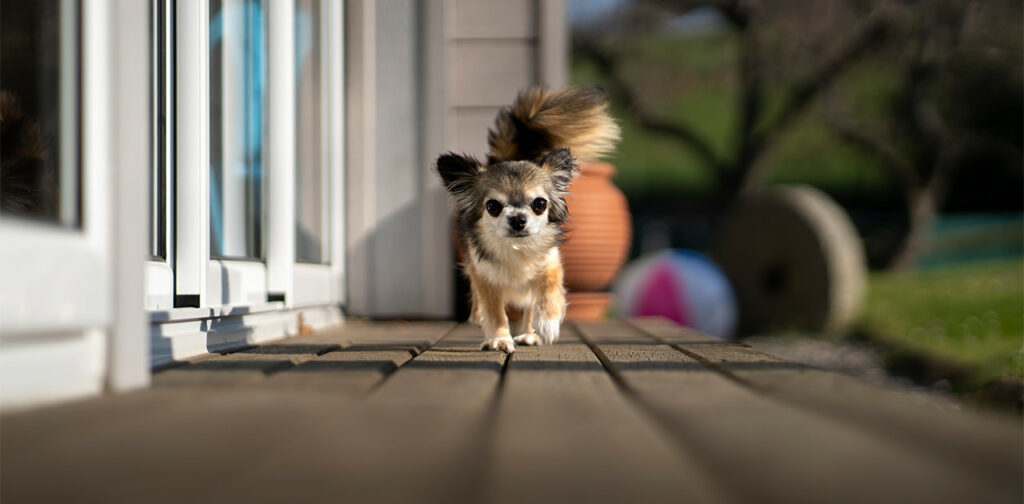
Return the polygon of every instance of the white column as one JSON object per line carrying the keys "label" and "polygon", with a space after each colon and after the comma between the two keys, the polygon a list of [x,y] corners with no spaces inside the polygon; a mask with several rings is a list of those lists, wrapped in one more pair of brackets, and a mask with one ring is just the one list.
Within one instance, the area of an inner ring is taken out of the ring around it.
{"label": "white column", "polygon": [[295,155],[295,55],[294,12],[293,2],[285,0],[268,0],[267,5],[268,50],[267,65],[268,90],[267,109],[267,210],[267,241],[268,292],[284,294],[289,307],[294,301],[294,281],[293,266],[295,258]]}
{"label": "white column", "polygon": [[328,76],[328,136],[326,144],[329,151],[328,164],[330,174],[331,190],[329,221],[332,230],[324,241],[330,243],[332,276],[332,300],[343,305],[346,301],[345,254],[346,247],[345,234],[346,215],[345,204],[346,171],[345,160],[345,52],[344,40],[345,32],[344,6],[341,2],[329,1],[326,2],[328,24],[327,37],[328,45],[327,49],[328,63],[326,67]]}
{"label": "white column", "polygon": [[176,183],[177,201],[175,211],[176,218],[175,259],[176,296],[198,297],[200,306],[207,305],[206,274],[209,257],[209,86],[208,63],[209,43],[208,16],[209,6],[207,0],[191,0],[177,3],[176,24],[176,94],[177,146]]}
{"label": "white column", "polygon": [[148,202],[147,177],[152,161],[150,154],[152,125],[149,112],[151,108],[150,74],[139,69],[150,69],[149,46],[149,5],[135,0],[117,0],[112,25],[116,41],[113,47],[113,89],[116,97],[114,115],[116,136],[113,154],[115,158],[114,226],[112,236],[113,264],[115,279],[113,286],[115,311],[109,357],[108,387],[115,390],[129,390],[147,386],[150,378],[148,321],[143,308],[145,295],[144,265],[147,249]]}

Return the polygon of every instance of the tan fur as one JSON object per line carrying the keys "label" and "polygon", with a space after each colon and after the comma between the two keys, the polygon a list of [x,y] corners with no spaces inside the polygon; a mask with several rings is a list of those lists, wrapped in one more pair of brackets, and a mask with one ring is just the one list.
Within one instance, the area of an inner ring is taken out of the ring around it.
{"label": "tan fur", "polygon": [[541,302],[537,305],[537,310],[540,316],[550,318],[556,318],[560,320],[564,318],[566,308],[564,282],[563,280],[564,274],[561,264],[552,264],[547,267],[542,275],[535,280],[535,290],[541,293]]}
{"label": "tan fur", "polygon": [[470,268],[468,272],[472,283],[476,286],[475,291],[477,296],[485,330],[500,339],[511,338],[508,319],[500,286],[495,285],[477,273],[476,269]]}
{"label": "tan fur", "polygon": [[[598,94],[585,88],[567,87],[554,91],[541,87],[533,87],[521,93],[511,108],[501,111],[489,136],[492,157],[498,160],[514,160],[540,157],[550,150],[556,148],[567,148],[577,160],[597,160],[612,152],[620,136],[620,129],[608,113],[608,103]],[[535,131],[543,132],[547,139],[546,149],[535,149],[521,144],[515,124],[515,120]]]}

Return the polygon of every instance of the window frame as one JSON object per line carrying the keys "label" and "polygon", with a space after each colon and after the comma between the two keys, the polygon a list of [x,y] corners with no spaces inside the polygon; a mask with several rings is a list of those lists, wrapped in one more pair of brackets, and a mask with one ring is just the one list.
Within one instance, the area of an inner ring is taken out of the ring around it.
{"label": "window frame", "polygon": [[[61,143],[68,143],[63,136],[72,131],[78,140],[75,164],[80,174],[77,178],[80,214],[77,219],[80,227],[70,228],[58,223],[44,223],[15,216],[0,215],[0,278],[4,279],[4,289],[0,289],[0,318],[3,322],[2,337],[18,334],[71,331],[84,327],[104,325],[110,321],[109,282],[111,245],[108,241],[111,211],[108,201],[114,194],[105,180],[112,175],[109,165],[112,161],[111,136],[105,125],[110,116],[110,97],[104,88],[110,85],[109,62],[105,40],[95,35],[94,25],[104,22],[85,6],[75,12],[76,20],[68,20],[67,8],[76,4],[66,0],[61,3],[61,27],[74,23],[77,27],[75,44],[77,56],[73,70],[75,86],[60,85],[61,94],[75,93],[77,119],[69,129],[61,119]],[[68,153],[62,147],[59,172],[74,169],[66,166]],[[60,60],[62,81],[67,73],[67,60],[63,55]],[[60,114],[69,113],[69,107],[60,105]],[[62,50],[69,45],[62,36],[60,43]]]}
{"label": "window frame", "polygon": [[80,228],[66,229],[11,217],[0,218],[0,277],[5,279],[0,298],[0,404],[5,408],[18,408],[98,393],[106,388],[126,391],[149,383],[148,341],[143,337],[145,325],[141,304],[145,241],[130,239],[144,236],[146,228],[145,171],[136,169],[149,155],[146,121],[149,95],[144,74],[122,70],[147,66],[148,4],[77,3],[73,0],[61,0],[62,7],[78,6],[75,20],[61,19],[62,31],[76,25],[79,70],[73,78],[62,71],[61,91],[78,93],[79,119],[72,130],[78,137],[80,146],[77,169],[80,174]]}
{"label": "window frame", "polygon": [[325,70],[321,75],[329,109],[325,129],[325,168],[329,174],[330,242],[330,264],[302,264],[295,261],[295,141],[294,2],[290,0],[263,0],[267,44],[264,149],[264,243],[262,260],[239,260],[210,257],[210,193],[209,0],[178,2],[174,10],[175,26],[174,49],[175,141],[174,206],[167,224],[173,231],[173,308],[149,310],[153,366],[207,352],[298,334],[304,325],[314,329],[341,322],[341,304],[345,301],[344,178],[344,98],[343,5],[338,2],[321,2],[321,29],[325,32],[324,49]]}
{"label": "window frame", "polygon": [[[296,262],[300,264],[330,264],[331,254],[331,218],[330,209],[331,193],[330,149],[329,138],[330,87],[329,63],[330,41],[327,37],[330,29],[329,8],[325,1],[311,0],[316,9],[314,24],[309,25],[315,29],[317,43],[315,47],[316,63],[318,70],[317,79],[313,79],[318,100],[313,108],[318,112],[314,126],[314,134],[317,138],[315,158],[318,170],[319,179],[313,189],[318,195],[319,208],[313,211],[319,212],[319,228],[316,235],[320,238],[319,260],[306,260],[298,258],[300,241],[296,240]],[[300,116],[302,109],[300,99],[303,82],[300,75],[295,74],[296,88],[293,97],[295,103],[296,125],[294,132],[296,139],[295,163],[297,186],[301,171],[303,125]],[[296,225],[300,225],[300,205],[297,198]],[[295,61],[295,68],[297,72],[303,71],[303,61]],[[295,27],[296,50],[299,49],[299,33]],[[304,196],[301,187],[296,187],[296,196]],[[299,0],[293,0],[297,16]],[[300,20],[296,17],[295,24]]]}
{"label": "window frame", "polygon": [[[267,302],[267,265],[261,260],[241,260],[211,257],[210,244],[210,178],[209,63],[209,0],[198,0],[176,4],[175,71],[176,119],[175,214],[174,308],[198,308],[253,305]],[[265,7],[277,2],[264,2]]]}
{"label": "window frame", "polygon": [[[152,255],[145,265],[146,296],[145,303],[146,310],[174,308],[174,290],[175,236],[173,222],[175,207],[175,138],[176,132],[175,111],[176,107],[175,94],[175,22],[176,0],[154,0],[150,3],[151,19],[151,88],[152,106],[151,110],[152,162],[151,173],[163,179],[163,205],[153,202],[154,209],[164,213],[163,218],[156,217],[156,222],[162,223],[162,228],[154,231],[163,235],[163,257]],[[163,125],[164,137],[159,136],[160,122],[158,108],[162,105],[165,121]],[[157,70],[161,51],[165,51],[164,57],[163,80]],[[163,28],[164,41],[158,39],[158,28]],[[166,98],[163,103],[155,99],[162,92]],[[155,169],[162,163],[163,170]],[[162,9],[163,19],[158,15]]]}
{"label": "window frame", "polygon": [[[257,257],[236,258],[230,257],[213,257],[209,244],[205,252],[207,272],[202,307],[223,306],[248,306],[268,302],[266,246],[271,240],[268,231],[266,206],[264,205],[260,223],[263,227]],[[206,212],[205,225],[197,231],[205,234],[207,244],[211,241],[209,212],[211,207],[209,183],[210,171],[210,144],[212,140],[209,113],[212,103],[210,96],[209,25],[209,0],[203,0],[203,29],[205,33],[206,46],[204,91],[205,149],[206,155],[200,171],[207,182],[204,192],[197,195],[186,193],[183,200],[205,199]],[[261,133],[263,137],[261,152],[264,182],[260,184],[261,196],[265,202],[270,191],[266,179],[270,166],[267,154],[270,149],[270,121],[264,120],[265,128]],[[264,42],[267,46],[267,58],[270,59],[271,6],[280,1],[258,0],[264,10],[263,17]],[[264,118],[269,115],[270,89],[262,102]],[[233,75],[229,81],[243,82],[246,76]],[[269,89],[271,67],[266,68],[266,83]],[[248,0],[222,0],[225,6],[231,2],[243,3]],[[222,43],[220,48],[227,51],[230,47]],[[179,236],[191,231],[179,229]],[[232,65],[224,65],[224,70],[231,71]]]}
{"label": "window frame", "polygon": [[[344,53],[343,40],[344,20],[343,6],[331,1],[320,1],[319,5],[318,28],[320,32],[320,90],[324,113],[320,122],[322,177],[326,179],[324,210],[329,213],[324,218],[324,235],[322,247],[325,251],[325,262],[320,264],[300,262],[294,258],[296,246],[295,229],[297,225],[296,208],[293,200],[289,208],[274,208],[274,212],[287,210],[290,218],[292,258],[291,265],[291,295],[285,295],[289,306],[298,307],[327,303],[344,303],[344,197],[345,193],[344,148]],[[297,153],[293,150],[290,179],[295,185]],[[297,114],[297,105],[293,88],[291,95],[292,114]],[[292,45],[295,39],[294,16],[290,21]],[[289,48],[294,58],[294,44]],[[298,195],[298,186],[293,194]],[[295,80],[293,70],[291,77]]]}

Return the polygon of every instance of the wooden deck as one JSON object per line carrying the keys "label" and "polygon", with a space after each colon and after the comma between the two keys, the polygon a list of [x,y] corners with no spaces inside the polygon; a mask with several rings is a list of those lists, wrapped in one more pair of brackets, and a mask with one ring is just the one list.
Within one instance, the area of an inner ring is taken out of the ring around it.
{"label": "wooden deck", "polygon": [[959,410],[944,401],[917,394],[877,388],[848,377],[783,361],[739,344],[726,344],[657,320],[567,324],[557,346],[518,349],[513,355],[478,351],[479,328],[449,323],[351,323],[339,329],[202,359],[158,372],[150,390],[3,416],[0,425],[0,499],[5,504],[27,502],[667,502],[1022,502],[1024,467],[1021,421]]}

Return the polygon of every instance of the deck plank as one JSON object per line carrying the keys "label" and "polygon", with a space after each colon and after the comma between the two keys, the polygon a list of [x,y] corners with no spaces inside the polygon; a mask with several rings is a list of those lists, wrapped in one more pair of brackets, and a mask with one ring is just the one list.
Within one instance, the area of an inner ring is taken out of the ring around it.
{"label": "deck plank", "polygon": [[[939,460],[923,452],[908,450],[871,433],[777,401],[731,379],[671,347],[655,341],[628,324],[615,322],[600,324],[578,324],[583,336],[598,347],[630,390],[677,434],[677,441],[710,468],[718,481],[729,484],[739,499],[763,502],[895,502],[918,501],[955,502],[1010,502],[1019,495],[1017,486],[995,486],[964,471],[964,467],[955,461]],[[767,360],[770,369],[787,369],[785,361]],[[719,346],[706,341],[692,346],[702,348]],[[801,366],[788,364],[794,371]]]}
{"label": "deck plank", "polygon": [[[293,369],[309,362],[311,366],[302,368],[306,371],[319,367],[311,361],[328,362],[350,358],[354,361],[361,357],[372,362],[373,352],[393,350],[418,353],[440,338],[455,323],[417,323],[413,324],[398,322],[372,324],[356,323],[319,332],[309,337],[291,338],[266,343],[223,355],[213,354],[201,357],[161,371],[154,375],[153,381],[154,387],[198,387],[231,386],[261,382],[269,376]],[[335,352],[342,349],[350,349],[354,344],[375,345],[361,350],[361,354],[348,354],[340,358]],[[385,361],[394,361],[398,354],[382,356]],[[290,381],[295,379],[290,377],[282,381]],[[312,379],[314,374],[306,374]]]}
{"label": "deck plank", "polygon": [[552,347],[520,347],[512,356],[504,379],[493,438],[494,446],[488,486],[492,502],[536,502],[541,500],[559,502],[716,502],[722,500],[722,493],[709,485],[709,479],[697,461],[676,450],[671,438],[622,393],[591,351],[576,335],[574,329],[566,325],[560,342]]}
{"label": "deck plank", "polygon": [[840,422],[852,424],[884,437],[891,442],[944,459],[961,461],[962,468],[998,487],[1020,486],[1024,465],[1021,449],[1024,445],[1024,431],[1018,422],[980,412],[959,410],[959,406],[938,396],[911,391],[883,388],[863,382],[852,377],[807,366],[781,365],[784,361],[745,345],[702,344],[699,339],[708,337],[661,319],[633,320],[636,327],[684,352],[698,357],[768,395]]}
{"label": "deck plank", "polygon": [[[0,452],[4,453],[0,501],[92,501],[135,502],[143,495],[148,502],[203,501],[207,494],[236,480],[258,464],[272,464],[297,446],[310,453],[330,449],[345,453],[344,442],[322,443],[321,439],[334,439],[334,430],[358,435],[361,424],[349,415],[357,395],[294,383],[292,387],[265,386],[276,379],[242,381],[240,386],[223,387],[228,381],[205,382],[210,386],[158,386],[151,390],[68,404],[46,409],[1,417]],[[382,326],[352,324],[341,330],[316,334],[311,340],[349,346],[372,338],[379,346],[421,348],[444,335],[453,323],[439,324],[414,324],[402,331],[382,330]],[[290,466],[274,465],[278,473],[305,472],[303,460],[289,460]],[[271,500],[258,493],[236,488],[238,495],[254,502]],[[276,474],[253,488],[276,487]],[[332,468],[316,468],[332,474],[320,474],[325,482],[336,481]],[[334,375],[344,375],[362,370],[345,370]]]}
{"label": "deck plank", "polygon": [[350,331],[341,342],[331,338],[329,334],[314,336],[324,343],[337,343],[340,348],[303,361],[294,366],[272,375],[260,386],[275,389],[321,390],[336,395],[362,396],[397,369],[428,349],[455,327],[453,322],[433,323],[376,323],[356,332]]}
{"label": "deck plank", "polygon": [[317,411],[308,411],[303,421],[285,427],[296,436],[292,442],[275,450],[273,458],[263,459],[242,471],[232,481],[204,494],[203,499],[213,502],[239,498],[266,501],[301,501],[327,497],[340,502],[479,502],[487,492],[482,482],[486,465],[486,430],[506,358],[502,352],[479,352],[480,329],[462,325],[444,339],[402,367],[351,408],[333,408],[322,405]]}

